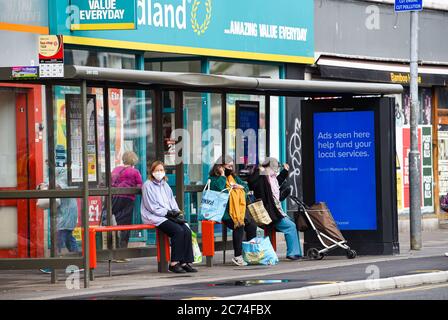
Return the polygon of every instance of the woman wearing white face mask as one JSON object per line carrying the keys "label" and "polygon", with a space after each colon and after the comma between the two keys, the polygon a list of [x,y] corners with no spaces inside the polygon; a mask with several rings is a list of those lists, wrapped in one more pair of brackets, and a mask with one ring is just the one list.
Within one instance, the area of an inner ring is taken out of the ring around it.
{"label": "woman wearing white face mask", "polygon": [[142,194],[141,213],[143,222],[147,224],[151,224],[157,227],[171,238],[171,262],[168,270],[175,273],[198,272],[190,265],[194,260],[191,231],[182,218],[182,213],[179,209],[171,189],[166,180],[164,165],[161,161],[156,161],[152,163],[149,174],[149,179],[144,185],[142,189]]}

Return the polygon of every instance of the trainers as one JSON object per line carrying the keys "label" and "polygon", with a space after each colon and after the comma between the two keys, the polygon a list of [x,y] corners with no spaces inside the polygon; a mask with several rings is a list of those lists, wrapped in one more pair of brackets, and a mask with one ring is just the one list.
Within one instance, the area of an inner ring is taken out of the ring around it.
{"label": "trainers", "polygon": [[295,261],[300,260],[300,256],[295,255],[293,256],[288,256],[286,257],[287,259]]}
{"label": "trainers", "polygon": [[448,257],[448,252],[446,252],[445,255],[446,256]]}
{"label": "trainers", "polygon": [[245,262],[243,258],[241,257],[243,256],[239,256],[237,257],[233,257],[232,260],[233,263],[238,266],[246,266],[248,265],[247,262]]}

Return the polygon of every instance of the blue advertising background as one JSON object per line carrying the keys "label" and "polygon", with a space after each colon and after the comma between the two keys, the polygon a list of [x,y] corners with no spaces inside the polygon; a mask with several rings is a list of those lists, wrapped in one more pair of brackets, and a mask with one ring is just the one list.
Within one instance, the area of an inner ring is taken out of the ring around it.
{"label": "blue advertising background", "polygon": [[[135,0],[137,7],[137,30],[99,31],[70,31],[70,17],[66,11],[70,0],[50,0],[50,29],[52,34],[63,34],[65,43],[141,50],[195,54],[236,58],[286,62],[309,63],[314,63],[314,0],[293,1],[287,0],[200,0]],[[292,40],[280,39],[280,27],[295,28],[294,38],[300,40]],[[277,38],[271,38],[272,33],[265,34],[262,38],[260,24],[277,27]],[[231,24],[235,22],[249,23],[258,27],[257,36],[250,35],[247,25]],[[175,13],[174,26],[171,25],[171,18],[165,20],[165,15],[168,7],[172,7]],[[160,21],[162,16],[168,26],[155,26],[155,21]],[[231,29],[245,33],[245,35],[232,33]],[[163,15],[153,16],[161,12],[159,8],[163,8]],[[306,30],[306,38],[304,32],[300,32]],[[204,32],[199,32],[198,28]]]}
{"label": "blue advertising background", "polygon": [[314,160],[315,182],[315,202],[326,202],[340,230],[377,230],[377,225],[375,149],[374,111],[356,111],[354,112],[326,112],[314,114]]}

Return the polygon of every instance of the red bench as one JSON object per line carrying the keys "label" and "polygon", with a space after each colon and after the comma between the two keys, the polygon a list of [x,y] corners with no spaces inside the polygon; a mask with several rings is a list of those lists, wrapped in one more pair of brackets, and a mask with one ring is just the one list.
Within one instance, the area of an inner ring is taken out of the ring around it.
{"label": "red bench", "polygon": [[[213,267],[213,258],[215,254],[214,227],[216,223],[221,224],[220,222],[211,221],[207,220],[201,220],[202,238],[202,255],[206,257],[206,263],[208,267]],[[276,233],[274,228],[270,228],[265,230],[265,236],[269,236],[270,240],[275,251],[276,251]],[[224,241],[223,263],[225,263],[225,252],[226,241]],[[227,231],[223,223],[223,228],[225,236],[226,236]]]}
{"label": "red bench", "polygon": [[97,232],[123,231],[138,230],[143,230],[156,229],[156,241],[157,251],[158,271],[164,273],[168,272],[168,264],[170,260],[170,250],[169,237],[153,225],[143,224],[138,225],[127,225],[105,226],[91,226],[89,229],[89,264],[92,271],[97,268],[96,235]]}

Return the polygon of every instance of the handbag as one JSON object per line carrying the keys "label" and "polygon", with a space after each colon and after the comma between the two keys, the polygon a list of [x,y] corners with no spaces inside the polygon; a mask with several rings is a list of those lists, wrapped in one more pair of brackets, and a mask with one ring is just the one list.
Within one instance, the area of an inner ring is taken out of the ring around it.
{"label": "handbag", "polygon": [[242,242],[243,254],[243,260],[249,264],[274,265],[278,264],[279,260],[277,255],[271,244],[269,237],[257,237],[247,242]]}
{"label": "handbag", "polygon": [[217,222],[221,222],[226,210],[229,199],[230,194],[230,190],[224,188],[221,192],[210,190],[210,185],[211,181],[210,178],[204,188],[199,213],[199,220],[208,220]]}
{"label": "handbag", "polygon": [[264,226],[268,225],[272,223],[272,219],[270,218],[269,214],[265,208],[261,199],[257,199],[251,203],[247,206],[249,212],[255,222],[258,226]]}
{"label": "handbag", "polygon": [[186,223],[187,222],[184,218],[184,216],[182,212],[181,211],[169,210],[165,216],[167,219],[175,223],[182,225]]}

